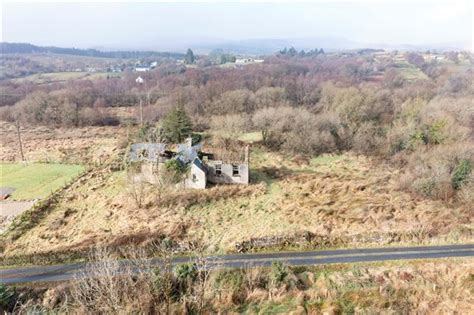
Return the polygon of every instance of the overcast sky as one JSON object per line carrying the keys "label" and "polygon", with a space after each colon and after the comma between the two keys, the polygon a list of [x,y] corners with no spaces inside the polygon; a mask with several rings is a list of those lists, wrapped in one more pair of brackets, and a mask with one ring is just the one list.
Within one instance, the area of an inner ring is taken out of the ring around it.
{"label": "overcast sky", "polygon": [[295,38],[334,37],[365,43],[406,44],[461,43],[472,48],[473,23],[473,7],[469,1],[392,2],[372,3],[300,3],[296,4],[282,3],[98,3],[3,3],[2,12],[2,41],[15,42],[27,42],[40,45],[52,45],[70,47],[98,47],[171,49],[174,45],[193,43],[200,41],[251,39],[260,38],[277,38],[282,39]]}

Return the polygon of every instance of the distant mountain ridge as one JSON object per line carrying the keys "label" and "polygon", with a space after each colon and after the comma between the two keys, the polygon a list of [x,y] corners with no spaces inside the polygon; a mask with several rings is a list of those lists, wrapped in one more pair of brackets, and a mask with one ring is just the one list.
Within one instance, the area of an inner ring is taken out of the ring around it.
{"label": "distant mountain ridge", "polygon": [[252,39],[224,41],[214,43],[202,44],[197,43],[191,46],[196,51],[200,53],[206,53],[215,49],[221,49],[228,53],[261,55],[268,54],[272,54],[286,47],[288,48],[293,47],[299,51],[303,50],[307,51],[313,49],[322,48],[326,51],[339,51],[361,49],[378,49],[391,50],[414,51],[435,50],[439,51],[470,50],[470,43],[453,43],[423,44],[416,45],[402,44],[368,43],[362,43],[342,38],[324,37],[315,37],[313,38],[274,39]]}
{"label": "distant mountain ridge", "polygon": [[21,54],[36,53],[48,53],[72,55],[93,57],[106,58],[116,58],[120,59],[141,58],[155,57],[168,58],[183,58],[184,54],[180,53],[170,52],[146,51],[102,51],[95,49],[64,48],[52,46],[38,46],[27,43],[18,43],[0,42],[0,49],[2,54],[15,53]]}
{"label": "distant mountain ridge", "polygon": [[323,49],[327,52],[362,49],[377,49],[411,51],[422,51],[426,50],[449,51],[470,50],[469,44],[464,43],[424,44],[416,45],[372,43],[361,43],[342,38],[323,37],[305,38],[283,39],[269,38],[234,40],[223,40],[195,39],[187,41],[182,41],[178,44],[164,41],[160,46],[138,43],[132,47],[146,48],[141,50],[133,48],[123,49],[119,46],[110,47],[100,46],[100,49],[94,48],[64,48],[53,46],[39,46],[27,43],[18,43],[0,42],[1,53],[5,54],[12,53],[50,53],[93,57],[125,59],[162,58],[183,59],[185,54],[175,51],[185,51],[190,47],[196,54],[207,54],[217,49],[221,50],[225,53],[240,55],[251,55],[258,56],[274,54],[283,49],[293,47],[298,51],[303,50]]}

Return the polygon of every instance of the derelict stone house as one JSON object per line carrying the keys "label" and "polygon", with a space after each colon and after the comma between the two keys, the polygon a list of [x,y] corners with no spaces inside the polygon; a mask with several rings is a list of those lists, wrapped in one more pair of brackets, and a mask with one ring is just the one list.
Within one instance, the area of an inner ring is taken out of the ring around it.
{"label": "derelict stone house", "polygon": [[133,162],[142,162],[141,168],[142,176],[145,180],[153,183],[154,174],[159,167],[166,161],[170,159],[176,159],[181,163],[189,166],[189,171],[183,182],[184,188],[205,189],[210,184],[249,184],[249,149],[248,145],[232,149],[214,148],[215,152],[211,153],[206,153],[202,151],[202,144],[192,145],[191,139],[187,139],[185,143],[178,145],[176,151],[166,149],[166,145],[159,143],[138,143],[132,145],[129,155],[129,160]]}
{"label": "derelict stone house", "polygon": [[244,153],[243,158],[239,159],[212,159],[205,162],[208,169],[208,181],[215,184],[225,184],[229,183],[238,184],[249,184],[249,148],[247,145],[244,149]]}
{"label": "derelict stone house", "polygon": [[185,182],[185,186],[189,188],[194,188],[201,189],[206,188],[207,184],[249,184],[249,147],[245,146],[243,150],[243,157],[240,159],[225,159],[216,155],[203,153],[201,154],[201,158],[197,157],[193,159],[188,177]]}

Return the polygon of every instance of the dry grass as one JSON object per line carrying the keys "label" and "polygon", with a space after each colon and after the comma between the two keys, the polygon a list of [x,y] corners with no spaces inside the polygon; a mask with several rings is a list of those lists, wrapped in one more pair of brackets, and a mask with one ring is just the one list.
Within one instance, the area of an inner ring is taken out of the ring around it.
{"label": "dry grass", "polygon": [[135,312],[143,314],[154,312],[150,308],[150,300],[153,300],[153,286],[150,273],[151,269],[148,262],[139,251],[135,252],[133,263],[124,267],[117,261],[113,260],[109,252],[105,249],[99,249],[93,252],[91,260],[95,262],[90,264],[84,273],[80,275],[72,287],[71,295],[74,302],[73,307],[80,313],[100,313],[127,314]]}
{"label": "dry grass", "polygon": [[105,72],[96,73],[82,72],[55,72],[53,73],[47,73],[35,74],[20,78],[12,79],[13,82],[18,83],[24,83],[28,82],[39,85],[46,84],[54,83],[63,82],[70,80],[89,80],[104,79],[108,77],[119,77],[122,75],[119,73]]}
{"label": "dry grass", "polygon": [[[278,285],[259,285],[255,286],[243,285],[240,300],[228,297],[221,300],[225,306],[221,306],[220,310],[228,308],[229,303],[242,313],[287,313],[292,312],[298,314],[349,314],[356,313],[381,314],[442,314],[469,313],[474,301],[470,293],[474,288],[472,277],[474,265],[470,260],[438,263],[424,262],[401,264],[338,266],[290,269],[286,278]],[[268,270],[246,270],[246,278],[255,279],[255,274],[260,278],[268,277]],[[235,291],[226,291],[232,293],[235,297]]]}
{"label": "dry grass", "polygon": [[[119,269],[117,265],[106,260],[101,260],[89,268],[89,272],[96,272],[96,278],[81,279],[67,287],[60,285],[43,291],[33,300],[20,300],[17,307],[18,313],[27,313],[33,310],[64,313],[95,313],[110,314],[149,313],[172,314],[178,313],[259,314],[408,314],[470,314],[474,300],[472,295],[473,287],[474,262],[469,259],[447,259],[436,262],[427,261],[367,264],[302,267],[273,266],[269,268],[223,269],[211,271],[184,278],[169,268],[156,269],[151,272],[134,272],[130,269]],[[101,254],[100,259],[109,257]]]}
{"label": "dry grass", "polygon": [[[124,128],[114,127],[102,127],[66,128],[30,127],[21,127],[21,131],[24,154],[26,159],[30,162],[81,164],[88,162],[100,164],[109,159],[117,154],[117,147],[126,131]],[[0,122],[0,161],[6,162],[21,161],[18,140],[16,130],[14,125],[6,122]]]}
{"label": "dry grass", "polygon": [[255,148],[251,156],[253,184],[248,186],[219,186],[203,191],[190,191],[170,190],[159,200],[153,187],[148,187],[140,209],[126,191],[126,173],[107,170],[94,173],[67,189],[57,204],[42,221],[13,242],[6,242],[4,253],[5,257],[43,253],[85,250],[96,244],[122,245],[133,244],[148,244],[152,239],[168,237],[184,249],[188,243],[197,242],[209,247],[209,252],[221,253],[235,250],[236,244],[253,238],[286,235],[309,232],[327,241],[323,243],[311,243],[310,247],[339,246],[361,246],[399,243],[436,243],[472,241],[473,215],[465,208],[446,205],[440,202],[416,199],[409,194],[397,190],[398,171],[362,156],[347,154],[338,156],[326,155],[309,161],[302,158],[287,159],[283,156]]}

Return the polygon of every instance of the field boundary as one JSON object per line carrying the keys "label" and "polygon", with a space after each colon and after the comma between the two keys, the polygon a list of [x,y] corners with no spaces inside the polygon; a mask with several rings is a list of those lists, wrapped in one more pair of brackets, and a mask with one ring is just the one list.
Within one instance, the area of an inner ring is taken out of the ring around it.
{"label": "field boundary", "polygon": [[76,182],[91,173],[94,169],[86,168],[86,169],[68,182],[45,198],[35,203],[32,207],[16,217],[7,229],[1,236],[6,239],[16,240],[24,234],[28,230],[34,227],[45,216],[58,200],[63,192],[72,186]]}

